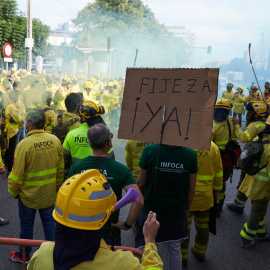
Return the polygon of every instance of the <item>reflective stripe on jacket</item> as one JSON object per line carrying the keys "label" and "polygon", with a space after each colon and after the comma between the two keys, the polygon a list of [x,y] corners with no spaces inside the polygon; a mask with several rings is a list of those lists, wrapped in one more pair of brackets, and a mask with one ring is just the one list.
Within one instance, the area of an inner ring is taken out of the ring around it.
{"label": "reflective stripe on jacket", "polygon": [[235,125],[235,132],[237,137],[242,143],[246,143],[252,140],[257,136],[258,136],[258,133],[263,130],[266,126],[266,124],[262,121],[257,121],[249,124],[245,131],[242,130],[239,124]]}
{"label": "reflective stripe on jacket", "polygon": [[14,197],[19,195],[24,205],[30,208],[39,209],[46,208],[54,205],[56,197],[57,191],[63,182],[64,170],[64,163],[62,147],[60,140],[55,136],[47,133],[43,130],[37,129],[38,130],[33,130],[28,133],[26,138],[20,142],[16,148],[14,158],[14,163],[13,168],[9,176],[8,192]]}
{"label": "reflective stripe on jacket", "polygon": [[213,190],[221,190],[223,183],[223,169],[222,162],[219,149],[215,143],[211,142],[211,146],[210,151],[200,150],[195,149],[197,154],[198,164],[199,170],[197,175],[196,184],[195,196],[190,207],[190,211],[203,211],[211,208],[214,204],[213,197]]}

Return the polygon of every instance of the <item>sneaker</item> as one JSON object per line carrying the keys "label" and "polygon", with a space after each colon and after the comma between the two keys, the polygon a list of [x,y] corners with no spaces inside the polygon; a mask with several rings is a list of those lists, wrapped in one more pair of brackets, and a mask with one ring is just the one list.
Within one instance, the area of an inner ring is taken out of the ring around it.
{"label": "sneaker", "polygon": [[246,248],[248,248],[255,245],[256,243],[255,239],[254,238],[251,242],[247,243],[243,243],[242,241],[241,246],[241,247]]}
{"label": "sneaker", "polygon": [[0,218],[0,226],[1,226],[5,225],[9,223],[9,220],[5,219],[1,217]]}
{"label": "sneaker", "polygon": [[257,238],[255,239],[261,241],[266,240],[270,240],[270,233],[268,233],[264,236],[259,236],[257,234],[255,238]]}
{"label": "sneaker", "polygon": [[[9,255],[9,257],[12,261],[17,262],[23,263],[23,261],[22,257],[20,257],[18,252],[12,251],[11,251]],[[25,259],[25,264],[28,264],[30,260],[30,256],[27,256]]]}
{"label": "sneaker", "polygon": [[228,209],[238,214],[243,214],[244,212],[244,208],[234,205],[234,203],[232,202],[227,202],[226,205]]}

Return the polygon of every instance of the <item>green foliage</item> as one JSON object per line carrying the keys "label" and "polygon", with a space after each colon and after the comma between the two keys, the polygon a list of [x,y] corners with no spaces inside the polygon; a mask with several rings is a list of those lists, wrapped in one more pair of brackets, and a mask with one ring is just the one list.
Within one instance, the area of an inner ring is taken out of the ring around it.
{"label": "green foliage", "polygon": [[[184,50],[187,45],[182,39],[177,38],[171,33],[167,29],[164,25],[159,23],[155,17],[152,11],[139,0],[97,0],[93,3],[89,4],[82,10],[78,13],[77,17],[73,22],[80,30],[75,36],[76,45],[85,46],[92,46],[107,47],[107,37],[111,37],[111,46],[118,49],[131,52],[128,57],[130,57],[130,63],[134,56],[137,47],[139,50],[138,64],[142,66],[172,67],[175,61],[178,66],[184,64],[187,60],[187,56]],[[102,23],[102,27],[95,26]]]}
{"label": "green foliage", "polygon": [[[0,0],[0,48],[3,48],[5,43],[10,43],[13,48],[13,53],[12,58],[18,62],[25,61],[26,57],[25,40],[27,33],[27,18],[23,16],[23,14],[18,12],[16,0]],[[39,55],[44,56],[49,52],[50,48],[47,43],[47,39],[49,35],[49,27],[43,24],[37,19],[33,19],[32,24],[34,42],[33,55],[35,56]],[[1,51],[0,59],[4,57],[2,50]]]}
{"label": "green foliage", "polygon": [[38,56],[39,55],[44,57],[48,55],[52,48],[51,45],[47,44],[47,39],[49,35],[50,30],[49,26],[42,24],[42,22],[38,19],[33,19],[32,22],[32,35],[34,39],[34,43],[33,54],[34,56]]}

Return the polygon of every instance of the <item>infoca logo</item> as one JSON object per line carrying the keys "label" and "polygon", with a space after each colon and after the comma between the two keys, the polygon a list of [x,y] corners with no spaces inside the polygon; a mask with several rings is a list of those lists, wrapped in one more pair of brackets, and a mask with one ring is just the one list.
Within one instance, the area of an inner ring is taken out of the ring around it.
{"label": "infoca logo", "polygon": [[52,140],[48,141],[46,141],[35,143],[34,142],[34,146],[37,150],[37,148],[49,147],[54,145]]}
{"label": "infoca logo", "polygon": [[180,169],[184,169],[184,168],[183,164],[177,163],[165,162],[161,162],[161,167],[164,168],[173,168]]}

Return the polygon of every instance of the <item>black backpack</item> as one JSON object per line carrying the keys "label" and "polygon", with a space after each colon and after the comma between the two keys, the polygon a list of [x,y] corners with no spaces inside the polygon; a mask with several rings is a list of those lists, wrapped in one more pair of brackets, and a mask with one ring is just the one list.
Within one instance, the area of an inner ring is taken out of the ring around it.
{"label": "black backpack", "polygon": [[79,120],[78,118],[74,118],[69,121],[65,126],[62,121],[63,114],[58,114],[57,117],[58,125],[54,126],[52,130],[52,134],[59,138],[62,144],[64,144],[63,143],[68,132],[69,131],[68,128],[70,126],[74,123],[78,122]]}
{"label": "black backpack", "polygon": [[239,143],[236,141],[231,139],[231,130],[229,121],[227,118],[227,122],[229,131],[229,140],[224,151],[221,151],[222,162],[225,167],[229,167],[232,168],[236,166],[237,164],[237,162],[241,154],[241,149]]}
{"label": "black backpack", "polygon": [[267,166],[267,163],[264,167],[260,167],[260,162],[264,149],[263,145],[269,143],[270,143],[270,140],[262,141],[262,138],[258,138],[260,139],[256,141],[251,141],[247,143],[246,144],[240,156],[237,163],[237,167],[243,171],[245,173],[249,175],[254,175],[258,173],[259,171]]}

